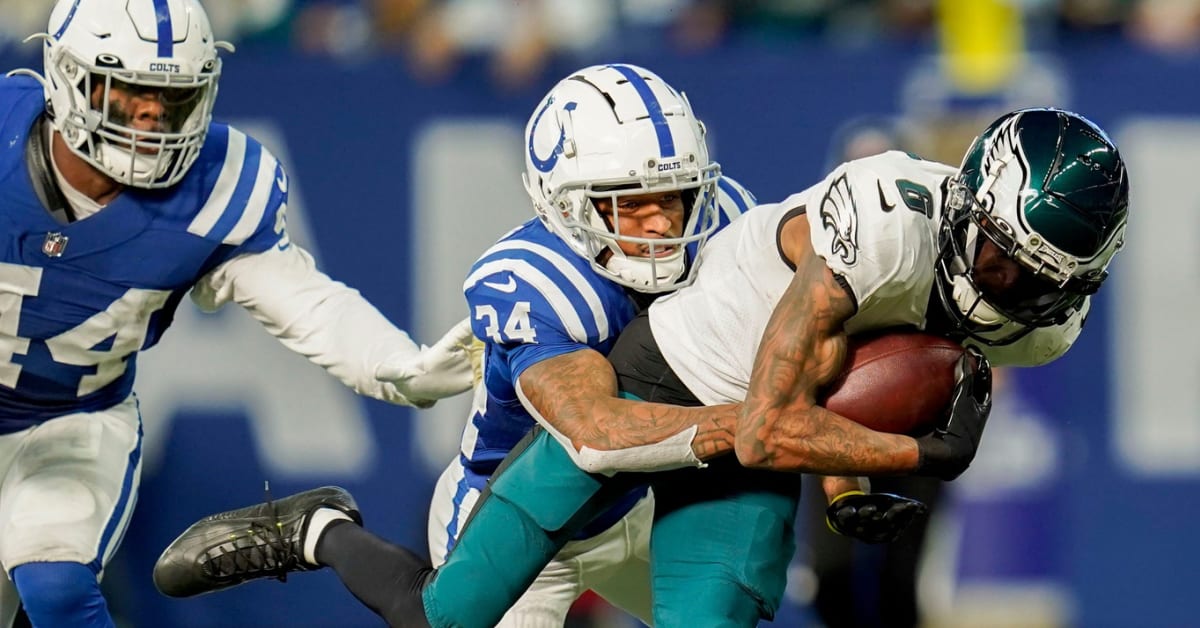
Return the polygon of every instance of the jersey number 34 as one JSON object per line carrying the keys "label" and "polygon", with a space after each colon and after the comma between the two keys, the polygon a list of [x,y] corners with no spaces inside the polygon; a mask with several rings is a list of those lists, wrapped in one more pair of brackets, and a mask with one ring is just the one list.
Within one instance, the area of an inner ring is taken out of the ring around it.
{"label": "jersey number 34", "polygon": [[490,340],[497,344],[514,343],[532,343],[536,341],[536,331],[531,324],[529,317],[530,309],[530,301],[516,301],[511,312],[503,324],[503,329],[501,329],[500,316],[492,305],[476,305],[474,316],[476,320],[484,321],[485,326],[484,330]]}

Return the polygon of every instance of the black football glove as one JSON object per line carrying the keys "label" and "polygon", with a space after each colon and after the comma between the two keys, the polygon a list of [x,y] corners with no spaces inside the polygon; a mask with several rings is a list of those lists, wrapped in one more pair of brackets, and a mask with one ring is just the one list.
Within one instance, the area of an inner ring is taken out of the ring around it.
{"label": "black football glove", "polygon": [[990,365],[984,355],[975,347],[967,347],[956,368],[956,383],[943,425],[930,434],[916,439],[920,458],[915,474],[939,477],[947,481],[955,479],[968,467],[975,455],[991,409],[992,402]]}
{"label": "black football glove", "polygon": [[885,493],[864,493],[860,491],[849,491],[836,497],[826,510],[826,521],[829,528],[836,533],[861,540],[868,543],[890,543],[901,537],[910,525],[925,518],[929,508],[922,502],[897,495]]}

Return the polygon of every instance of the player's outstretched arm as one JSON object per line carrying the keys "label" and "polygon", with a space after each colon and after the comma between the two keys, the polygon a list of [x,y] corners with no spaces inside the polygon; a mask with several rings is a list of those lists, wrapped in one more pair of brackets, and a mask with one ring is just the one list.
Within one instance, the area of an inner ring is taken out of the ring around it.
{"label": "player's outstretched arm", "polygon": [[411,400],[393,385],[376,379],[376,369],[381,364],[419,355],[421,349],[406,333],[395,326],[357,291],[327,276],[317,268],[310,254],[293,244],[282,249],[272,248],[262,253],[244,254],[221,264],[202,278],[191,292],[192,299],[204,310],[213,311],[230,301],[238,303],[286,346],[317,364],[358,393],[393,403],[407,405],[432,405],[429,399]]}
{"label": "player's outstretched arm", "polygon": [[914,438],[872,431],[817,404],[818,388],[832,381],[841,370],[847,353],[847,339],[842,325],[855,311],[855,302],[810,245],[808,220],[802,217],[788,221],[780,238],[786,256],[796,265],[795,275],[773,311],[759,346],[752,372],[746,401],[741,408],[736,435],[736,454],[744,466],[837,475],[868,475],[911,472],[918,466],[918,448]]}
{"label": "player's outstretched arm", "polygon": [[689,407],[629,400],[618,397],[617,379],[610,363],[598,351],[583,349],[542,361],[526,369],[519,378],[517,389],[528,410],[565,446],[581,469],[595,473],[654,471],[701,465],[700,461],[731,452],[733,448],[733,432],[737,419],[736,405]]}

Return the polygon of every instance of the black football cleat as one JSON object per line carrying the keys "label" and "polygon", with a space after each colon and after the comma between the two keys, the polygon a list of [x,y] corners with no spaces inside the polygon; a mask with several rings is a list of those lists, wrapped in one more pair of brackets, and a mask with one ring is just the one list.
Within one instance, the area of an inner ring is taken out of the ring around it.
{"label": "black football cleat", "polygon": [[271,577],[284,581],[289,572],[314,570],[321,567],[304,561],[303,546],[311,513],[323,506],[339,510],[361,525],[362,519],[353,497],[341,487],[327,486],[298,493],[279,500],[270,500],[253,506],[211,515],[193,524],[168,546],[157,561],[153,573],[154,584],[162,594],[173,597],[188,597],[231,587],[250,580]]}

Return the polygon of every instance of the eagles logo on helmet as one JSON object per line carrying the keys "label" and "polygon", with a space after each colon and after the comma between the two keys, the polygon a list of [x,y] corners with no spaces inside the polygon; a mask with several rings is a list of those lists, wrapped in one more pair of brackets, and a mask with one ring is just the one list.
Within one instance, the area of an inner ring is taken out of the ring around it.
{"label": "eagles logo on helmet", "polygon": [[[1107,275],[1106,268],[1124,243],[1129,191],[1125,165],[1114,144],[1099,127],[1078,114],[1056,109],[1024,109],[1007,114],[990,125],[974,142],[965,157],[957,175],[951,179],[939,233],[938,292],[945,310],[961,333],[987,345],[1009,344],[1036,328],[1064,323],[1072,312],[1082,309],[1087,297],[1096,292]],[[984,240],[990,241],[1020,265],[1024,274],[1004,296],[990,294],[978,284],[971,271]]]}

